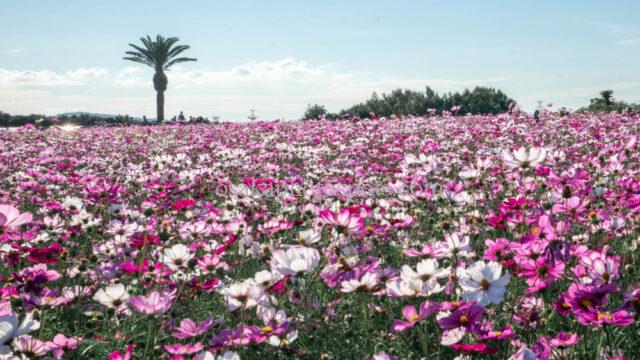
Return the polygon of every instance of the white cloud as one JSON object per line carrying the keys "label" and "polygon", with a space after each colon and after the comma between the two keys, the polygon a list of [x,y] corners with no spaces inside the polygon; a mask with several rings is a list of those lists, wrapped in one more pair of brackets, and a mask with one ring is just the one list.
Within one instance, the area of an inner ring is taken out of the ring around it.
{"label": "white cloud", "polygon": [[[439,92],[453,91],[480,85],[493,85],[508,82],[507,78],[498,76],[485,79],[465,80],[392,77],[375,77],[343,71],[337,63],[314,64],[290,57],[274,61],[253,61],[223,70],[191,70],[189,66],[178,66],[167,72],[169,87],[166,97],[166,114],[174,114],[183,109],[187,114],[206,115],[219,114],[225,119],[243,120],[254,107],[260,116],[268,119],[282,117],[293,118],[301,115],[308,103],[323,103],[330,111],[336,111],[365,100],[374,92],[387,92],[399,87],[423,91],[426,84]],[[93,112],[152,116],[155,112],[155,95],[152,84],[153,70],[142,66],[132,66],[110,72],[103,68],[82,68],[60,73],[46,70],[38,71],[18,71],[0,70],[0,85],[5,84],[11,85],[0,89],[0,110],[16,113],[28,113],[35,112],[53,114],[63,111],[88,111]],[[54,91],[51,86],[61,86]]]}
{"label": "white cloud", "polygon": [[104,77],[108,74],[108,70],[104,68],[79,68],[74,70],[70,70],[64,73],[59,73],[49,70],[40,70],[36,71],[30,70],[25,71],[0,69],[0,84],[9,87],[41,87],[64,86],[75,86],[84,84],[87,79]]}
{"label": "white cloud", "polygon": [[22,48],[12,48],[8,50],[7,49],[7,53],[15,55],[15,54],[19,54],[23,52],[25,50]]}
{"label": "white cloud", "polygon": [[142,77],[145,72],[143,68],[139,67],[127,67],[119,72],[115,80],[114,84],[116,85],[128,87],[137,86],[149,86],[153,83],[148,78]]}
{"label": "white cloud", "polygon": [[[337,65],[333,63],[311,67],[307,62],[290,57],[275,61],[252,61],[224,71],[194,70],[186,70],[180,66],[175,66],[167,73],[170,83],[180,87],[185,87],[218,85],[222,83],[278,82],[294,81],[299,82],[307,82],[316,79],[333,79],[349,77],[349,74],[337,74],[336,69]],[[126,86],[147,86],[151,84],[149,78],[152,71],[144,71],[142,67],[127,67],[119,72],[115,81],[115,85]]]}

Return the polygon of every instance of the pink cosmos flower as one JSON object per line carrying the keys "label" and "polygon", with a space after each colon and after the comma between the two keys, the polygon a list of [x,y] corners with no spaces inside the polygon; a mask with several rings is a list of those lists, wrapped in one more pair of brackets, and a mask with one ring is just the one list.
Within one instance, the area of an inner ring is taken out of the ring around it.
{"label": "pink cosmos flower", "polygon": [[585,222],[587,218],[587,207],[589,203],[589,199],[573,196],[564,202],[560,202],[555,204],[552,209],[553,213],[560,214],[564,214],[571,218],[572,218],[579,222]]}
{"label": "pink cosmos flower", "polygon": [[578,335],[576,333],[568,334],[564,332],[559,332],[550,342],[551,346],[558,348],[566,348],[577,344],[579,341]]}
{"label": "pink cosmos flower", "polygon": [[47,343],[29,335],[23,335],[14,339],[12,343],[14,351],[23,353],[28,354],[32,356],[42,356],[46,354],[50,349]]}
{"label": "pink cosmos flower", "polygon": [[48,342],[47,345],[54,355],[55,359],[62,359],[66,351],[76,349],[79,343],[83,340],[78,337],[73,337],[69,338],[62,334],[57,334],[52,341]]}
{"label": "pink cosmos flower", "polygon": [[554,282],[563,275],[565,266],[564,263],[558,261],[554,264],[550,264],[546,257],[540,257],[534,260],[527,260],[521,263],[520,264],[520,274],[526,277],[526,281],[529,286],[527,290],[528,293],[533,293],[542,290]]}
{"label": "pink cosmos flower", "polygon": [[188,355],[193,354],[199,352],[204,349],[204,345],[200,342],[196,342],[198,343],[177,344],[165,345],[164,348],[169,354],[174,355]]}
{"label": "pink cosmos flower", "polygon": [[30,223],[33,219],[32,214],[28,213],[22,213],[16,208],[8,204],[0,205],[0,227],[9,230],[14,230],[22,225]]}
{"label": "pink cosmos flower", "polygon": [[339,233],[352,234],[358,234],[364,231],[364,226],[363,219],[355,212],[348,208],[344,208],[337,214],[335,214],[329,210],[325,209],[320,211],[319,218],[326,224],[333,226]]}
{"label": "pink cosmos flower", "polygon": [[143,314],[152,315],[156,315],[164,313],[170,309],[173,301],[173,298],[170,297],[157,291],[153,291],[146,296],[134,296],[129,298],[129,302],[133,309],[138,312]]}
{"label": "pink cosmos flower", "polygon": [[418,313],[415,307],[411,305],[406,305],[402,312],[402,313],[405,320],[394,320],[394,324],[391,328],[391,331],[398,333],[402,332],[413,327],[417,323],[422,320],[428,317],[435,312],[438,311],[439,307],[437,303],[429,301],[426,301],[420,305],[420,312]]}
{"label": "pink cosmos flower", "polygon": [[190,319],[184,319],[176,329],[172,336],[179,339],[184,339],[199,336],[203,334],[212,327],[213,323],[213,319],[208,319],[201,322],[197,323]]}
{"label": "pink cosmos flower", "polygon": [[362,360],[394,360],[398,359],[394,356],[383,351],[382,351],[370,357],[367,357]]}
{"label": "pink cosmos flower", "polygon": [[110,352],[108,360],[130,360],[135,346],[134,343],[130,343],[127,347],[124,353],[123,353],[119,351]]}
{"label": "pink cosmos flower", "polygon": [[465,354],[494,354],[497,352],[497,348],[488,345],[484,343],[479,342],[472,344],[454,344],[453,347],[455,351]]}
{"label": "pink cosmos flower", "polygon": [[411,248],[404,251],[404,255],[410,257],[417,257],[432,258],[439,259],[447,255],[447,251],[441,243],[438,242],[433,244],[426,244],[419,250]]}

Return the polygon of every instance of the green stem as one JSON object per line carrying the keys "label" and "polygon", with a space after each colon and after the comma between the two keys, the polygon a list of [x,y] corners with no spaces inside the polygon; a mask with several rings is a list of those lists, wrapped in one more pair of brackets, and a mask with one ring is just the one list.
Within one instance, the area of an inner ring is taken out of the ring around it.
{"label": "green stem", "polygon": [[148,331],[147,340],[145,346],[143,357],[142,359],[145,360],[149,359],[149,351],[153,352],[151,349],[154,345],[156,325],[155,327],[155,319],[156,318],[152,317],[149,320]]}

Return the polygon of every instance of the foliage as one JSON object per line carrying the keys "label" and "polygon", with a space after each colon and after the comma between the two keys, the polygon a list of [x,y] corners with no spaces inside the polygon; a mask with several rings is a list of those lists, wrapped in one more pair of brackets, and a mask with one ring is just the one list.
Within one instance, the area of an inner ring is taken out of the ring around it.
{"label": "foliage", "polygon": [[630,110],[635,111],[640,111],[640,104],[628,103],[621,101],[616,101],[613,95],[613,90],[604,90],[600,92],[600,98],[592,98],[590,101],[590,105],[586,107],[578,110],[582,112],[587,111],[596,113],[601,112],[610,112],[614,111],[618,112]]}
{"label": "foliage", "polygon": [[327,114],[327,111],[325,107],[321,105],[317,104],[309,104],[306,109],[304,114],[302,118],[304,120],[314,120],[319,119],[323,116]]}
{"label": "foliage", "polygon": [[121,125],[134,124],[135,120],[128,115],[116,115],[112,117],[97,116],[83,113],[70,115],[61,115],[53,117],[49,116],[35,114],[29,115],[12,115],[0,111],[0,127],[18,127],[30,124],[40,128],[46,128],[52,126],[74,125],[75,126],[99,126],[120,124]]}
{"label": "foliage", "polygon": [[350,114],[368,118],[373,114],[388,117],[392,115],[402,116],[407,115],[426,115],[430,113],[441,113],[457,106],[461,107],[461,113],[478,114],[497,114],[506,111],[516,103],[500,90],[484,87],[477,87],[471,90],[440,95],[427,86],[424,92],[404,89],[397,89],[388,94],[384,93],[380,96],[374,92],[369,100],[341,111],[341,114]]}

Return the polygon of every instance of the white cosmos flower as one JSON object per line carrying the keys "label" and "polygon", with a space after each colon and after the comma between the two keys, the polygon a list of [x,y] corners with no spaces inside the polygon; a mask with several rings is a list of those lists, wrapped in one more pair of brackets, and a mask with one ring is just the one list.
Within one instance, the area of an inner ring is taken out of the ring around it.
{"label": "white cosmos flower", "polygon": [[458,327],[444,331],[441,338],[440,344],[446,346],[451,346],[461,341],[467,333],[466,328],[462,327]]}
{"label": "white cosmos flower", "polygon": [[268,287],[280,280],[283,277],[278,274],[275,274],[270,271],[266,270],[261,270],[256,273],[253,278],[247,281],[253,283],[251,284],[259,285],[264,287]]}
{"label": "white cosmos flower", "polygon": [[508,359],[509,360],[537,360],[538,358],[534,352],[529,349],[525,347],[522,347],[522,348]]}
{"label": "white cosmos flower", "polygon": [[221,355],[215,355],[209,351],[206,351],[202,352],[194,357],[194,360],[240,360],[240,356],[234,351],[228,350]]}
{"label": "white cosmos flower", "polygon": [[462,179],[473,179],[479,177],[480,175],[481,174],[479,170],[475,169],[470,169],[462,171],[457,175]]}
{"label": "white cosmos flower", "polygon": [[189,251],[188,247],[182,244],[177,244],[172,247],[164,250],[163,255],[163,262],[169,266],[170,268],[174,270],[178,268],[186,266],[188,262],[194,255]]}
{"label": "white cosmos flower", "polygon": [[401,276],[403,280],[407,281],[416,280],[426,282],[432,279],[436,279],[443,278],[448,276],[448,269],[440,268],[438,262],[433,259],[424,259],[417,264],[415,272],[409,265],[404,265],[402,268]]}
{"label": "white cosmos flower", "polygon": [[320,241],[321,237],[321,233],[313,229],[306,229],[308,230],[301,231],[299,234],[298,242],[302,245],[306,245],[307,246],[314,244]]}
{"label": "white cosmos flower", "polygon": [[84,205],[81,199],[77,197],[71,197],[67,196],[63,201],[61,205],[61,206],[64,210],[71,211],[79,211],[83,209]]}
{"label": "white cosmos flower", "polygon": [[282,249],[274,251],[271,260],[271,266],[272,272],[280,274],[284,276],[288,275],[293,276],[297,276],[315,269],[318,265],[320,260],[320,254],[316,249],[300,246],[296,246],[285,249],[287,250]]}
{"label": "white cosmos flower", "polygon": [[489,304],[499,304],[503,300],[507,285],[510,280],[510,274],[508,273],[501,277],[502,267],[499,263],[492,261],[486,263],[483,261],[478,261],[465,269],[459,281],[459,283],[463,291],[461,295],[464,299],[470,301],[475,300],[480,305],[485,306]]}
{"label": "white cosmos flower", "polygon": [[9,343],[12,339],[29,333],[40,328],[40,322],[33,319],[33,313],[27,313],[21,323],[16,313],[9,314],[0,316],[0,355],[8,355],[12,353],[11,348],[5,344]]}
{"label": "white cosmos flower", "polygon": [[276,347],[287,346],[293,342],[298,337],[298,333],[297,330],[293,330],[285,335],[285,336],[281,338],[277,336],[273,335],[269,338],[269,344]]}
{"label": "white cosmos flower", "polygon": [[113,284],[99,290],[94,294],[94,300],[105,306],[110,308],[117,309],[121,308],[126,303],[129,298],[129,295],[126,288],[123,284]]}
{"label": "white cosmos flower", "polygon": [[234,351],[229,350],[223,353],[223,354],[216,357],[216,360],[239,360],[241,359],[238,353]]}
{"label": "white cosmos flower", "polygon": [[379,284],[380,280],[378,275],[371,272],[367,272],[359,279],[355,279],[347,280],[342,282],[340,291],[345,293],[349,293],[359,291],[363,291],[368,292],[372,290]]}
{"label": "white cosmos flower", "polygon": [[503,159],[507,165],[513,168],[517,168],[519,167],[524,169],[528,168],[532,168],[540,164],[545,160],[546,156],[546,149],[542,148],[533,147],[528,150],[524,147],[522,147],[517,150],[513,152],[506,149],[502,152]]}
{"label": "white cosmos flower", "polygon": [[451,234],[446,234],[444,235],[446,242],[445,250],[448,256],[473,257],[474,253],[471,247],[470,240],[469,236],[464,236],[461,238],[456,232]]}
{"label": "white cosmos flower", "polygon": [[404,280],[400,278],[397,278],[386,283],[388,295],[396,297],[425,297],[440,292],[444,289],[437,281],[435,278],[427,281],[415,280]]}
{"label": "white cosmos flower", "polygon": [[246,309],[252,308],[256,306],[260,303],[264,302],[265,298],[264,289],[260,286],[255,285],[248,282],[236,283],[230,285],[222,290],[221,294],[225,297],[229,311],[234,311],[239,308]]}

